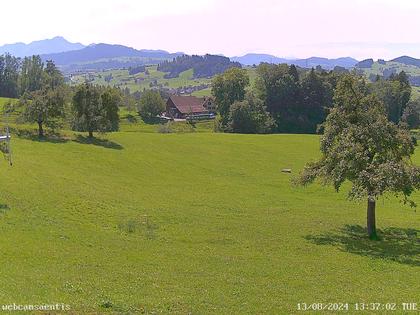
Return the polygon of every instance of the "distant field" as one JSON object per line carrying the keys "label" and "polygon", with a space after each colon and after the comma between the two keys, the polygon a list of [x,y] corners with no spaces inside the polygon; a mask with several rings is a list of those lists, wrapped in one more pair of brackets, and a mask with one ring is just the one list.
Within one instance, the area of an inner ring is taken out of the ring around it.
{"label": "distant field", "polygon": [[[281,168],[291,168],[294,175],[307,162],[319,156],[319,137],[310,135],[240,135],[211,133],[211,123],[199,124],[193,133],[184,125],[178,125],[184,133],[160,134],[156,132],[158,126],[143,124],[134,113],[122,112],[122,131],[102,136],[94,142],[87,141],[83,134],[64,131],[64,137],[42,141],[26,136],[13,138],[14,167],[0,163],[0,193],[1,283],[0,298],[3,304],[65,303],[70,305],[73,313],[164,314],[170,313],[187,314],[287,314],[296,313],[297,303],[360,302],[398,303],[417,300],[420,289],[420,215],[391,198],[378,203],[377,222],[384,239],[380,242],[367,241],[363,228],[365,221],[365,203],[348,202],[344,191],[337,194],[332,189],[316,185],[306,188],[295,188],[290,183],[290,175],[281,173]],[[418,149],[413,162],[420,164]],[[413,198],[420,203],[420,192]]]}
{"label": "distant field", "polygon": [[[145,89],[149,89],[157,84],[161,85],[165,88],[176,88],[192,86],[208,85],[210,86],[212,80],[208,78],[193,79],[193,69],[181,73],[179,77],[175,78],[167,79],[164,78],[165,73],[163,72],[157,71],[157,66],[151,66],[147,67],[149,74],[141,73],[130,76],[128,70],[112,70],[100,72],[93,72],[89,74],[78,75],[72,76],[72,84],[77,84],[83,82],[87,79],[96,84],[113,86],[117,86],[123,88],[129,88],[131,92],[141,91]],[[199,96],[211,96],[211,87],[207,88],[193,92],[192,95]],[[246,67],[247,70],[250,77],[251,85],[255,80],[256,74],[255,69],[251,67]],[[113,79],[106,83],[105,78],[110,76],[111,74]]]}
{"label": "distant field", "polygon": [[[420,68],[415,66],[407,65],[401,63],[393,62],[386,62],[386,64],[380,64],[376,61],[371,68],[367,68],[361,69],[368,79],[371,75],[384,75],[384,72],[388,72],[393,70],[397,73],[404,71],[411,76],[420,76]],[[420,87],[413,86],[412,100],[420,97]]]}
{"label": "distant field", "polygon": [[[193,69],[181,73],[179,77],[175,78],[167,79],[164,78],[165,73],[157,71],[157,66],[151,66],[146,68],[150,74],[140,73],[133,75],[129,75],[128,70],[112,70],[101,72],[95,72],[90,75],[78,75],[73,77],[72,83],[75,84],[84,82],[86,78],[90,78],[94,84],[117,86],[123,88],[129,88],[131,92],[140,91],[150,88],[157,84],[161,84],[164,88],[175,88],[191,86],[198,86],[204,84],[210,84],[212,79],[193,79]],[[105,78],[112,75],[112,80],[106,83]]]}

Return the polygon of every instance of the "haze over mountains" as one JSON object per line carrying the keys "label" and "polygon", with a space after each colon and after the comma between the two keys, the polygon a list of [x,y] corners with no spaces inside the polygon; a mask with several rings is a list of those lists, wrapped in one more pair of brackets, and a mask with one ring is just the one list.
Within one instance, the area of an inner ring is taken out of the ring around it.
{"label": "haze over mountains", "polygon": [[265,62],[278,64],[285,63],[290,64],[294,64],[298,66],[306,68],[310,68],[320,66],[327,70],[332,69],[337,66],[347,68],[351,68],[355,66],[359,61],[350,57],[346,57],[334,59],[323,58],[319,57],[314,57],[303,59],[290,59],[280,58],[272,55],[264,54],[255,54],[251,53],[240,57],[235,57],[229,58],[233,61],[239,62],[244,65],[257,65],[262,62]]}
{"label": "haze over mountains", "polygon": [[17,57],[22,57],[34,55],[38,55],[56,53],[64,52],[83,49],[85,46],[80,43],[71,43],[62,37],[58,36],[51,39],[41,40],[32,42],[28,44],[22,43],[7,44],[0,47],[0,54],[9,53]]}
{"label": "haze over mountains", "polygon": [[[52,60],[65,71],[101,70],[102,69],[127,68],[146,64],[159,63],[165,60],[170,60],[177,56],[184,54],[183,52],[172,53],[162,50],[150,50],[142,49],[140,50],[121,45],[102,44],[93,44],[86,46],[80,43],[73,43],[68,41],[62,37],[58,36],[51,39],[36,41],[26,44],[22,43],[8,44],[0,47],[0,54],[9,53],[15,56],[20,57],[35,55],[41,55],[43,60]],[[282,63],[293,64],[302,67],[309,68],[320,66],[325,69],[330,70],[338,66],[349,69],[367,63],[360,63],[356,59],[349,57],[345,57],[333,59],[314,57],[303,59],[288,59],[266,54],[249,53],[243,56],[231,57],[230,59],[247,66],[256,65],[265,62],[278,64]],[[420,60],[406,56],[402,56],[391,61],[413,66],[420,66]],[[367,64],[371,63],[368,58]]]}

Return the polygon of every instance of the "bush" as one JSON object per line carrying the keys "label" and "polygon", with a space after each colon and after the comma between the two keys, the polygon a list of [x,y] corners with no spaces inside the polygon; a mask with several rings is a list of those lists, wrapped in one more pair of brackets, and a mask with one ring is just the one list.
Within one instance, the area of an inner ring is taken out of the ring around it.
{"label": "bush", "polygon": [[172,126],[171,122],[166,122],[168,123],[159,125],[158,129],[158,133],[165,133],[163,134],[171,133],[173,132],[172,127]]}
{"label": "bush", "polygon": [[138,109],[139,115],[145,120],[149,120],[161,114],[165,109],[165,104],[159,92],[150,90],[144,92],[140,99],[140,103]]}
{"label": "bush", "polygon": [[274,120],[266,110],[261,100],[257,98],[252,94],[248,94],[245,100],[241,102],[235,102],[231,107],[229,116],[228,131],[236,133],[257,134],[270,133],[275,125]]}

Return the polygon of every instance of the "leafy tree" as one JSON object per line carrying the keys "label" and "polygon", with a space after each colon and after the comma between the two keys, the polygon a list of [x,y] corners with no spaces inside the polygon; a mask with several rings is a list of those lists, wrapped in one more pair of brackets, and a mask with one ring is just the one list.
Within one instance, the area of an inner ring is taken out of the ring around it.
{"label": "leafy tree", "polygon": [[151,90],[147,90],[141,96],[138,108],[139,115],[145,120],[149,120],[161,114],[165,109],[165,103],[162,98],[159,92]]}
{"label": "leafy tree", "polygon": [[230,68],[225,72],[215,77],[212,82],[212,94],[216,103],[218,112],[221,116],[221,124],[226,127],[229,117],[230,108],[233,103],[237,101],[243,101],[246,93],[246,89],[249,84],[249,78],[247,74],[246,70],[241,69],[237,68]]}
{"label": "leafy tree", "polygon": [[[36,123],[38,124],[38,133],[39,137],[44,137],[44,125],[55,130],[59,125],[59,120],[65,116],[64,106],[66,101],[66,88],[64,85],[64,79],[62,74],[56,67],[52,61],[48,61],[45,70],[42,63],[38,63],[39,60],[35,58],[37,64],[36,69],[37,68],[36,72],[39,77],[35,79],[31,79],[27,82],[33,82],[28,86],[24,95],[21,99],[21,103],[25,105],[24,113],[24,117],[27,122]],[[32,88],[38,88],[35,90],[31,91]],[[38,64],[40,67],[38,70]]]}
{"label": "leafy tree", "polygon": [[20,64],[20,59],[14,57],[9,54],[4,55],[0,55],[0,96],[2,97],[17,98],[19,93],[18,84]]}
{"label": "leafy tree", "polygon": [[54,129],[58,127],[60,118],[64,117],[64,107],[66,96],[64,87],[54,89],[46,88],[30,93],[26,93],[21,99],[21,103],[25,104],[24,117],[25,121],[38,124],[38,137],[44,137],[44,130],[43,126],[45,125],[50,128]]}
{"label": "leafy tree", "polygon": [[[23,59],[21,72],[19,81],[20,83],[20,92],[22,96],[26,92],[31,92],[38,91],[42,89],[45,82],[45,76],[44,78],[45,73],[44,64],[39,56],[34,56],[30,57],[26,57]],[[49,62],[50,66],[52,66],[56,69],[53,63]]]}
{"label": "leafy tree", "polygon": [[269,133],[275,125],[274,121],[266,109],[262,101],[254,96],[252,93],[248,93],[245,100],[235,102],[230,109],[228,130],[235,133],[255,134],[256,133]]}
{"label": "leafy tree", "polygon": [[73,130],[80,131],[87,131],[89,134],[89,138],[93,138],[93,132],[118,131],[118,116],[120,97],[118,93],[115,89],[108,88],[106,89],[87,83],[78,86],[74,95],[72,104],[74,113]]}
{"label": "leafy tree", "polygon": [[410,129],[416,129],[420,128],[420,99],[416,99],[415,101],[410,101],[407,106],[404,112],[402,117],[402,121],[406,123]]}
{"label": "leafy tree", "polygon": [[301,92],[302,98],[300,106],[301,107],[300,114],[298,111],[297,115],[301,115],[302,126],[298,126],[298,129],[307,132],[312,133],[316,132],[318,125],[324,122],[326,116],[326,112],[325,108],[329,105],[328,94],[324,83],[321,77],[312,69],[303,79],[301,85]]}
{"label": "leafy tree", "polygon": [[352,188],[349,194],[349,198],[367,198],[368,202],[367,213],[367,226],[368,234],[371,239],[377,239],[376,229],[375,212],[376,199],[388,191],[402,196],[405,202],[409,202],[414,205],[408,198],[415,190],[420,188],[420,168],[410,163],[410,157],[414,152],[414,146],[408,131],[396,125],[388,120],[384,106],[375,95],[369,95],[365,82],[361,79],[347,74],[339,82],[334,99],[335,104],[325,123],[325,132],[321,140],[321,148],[322,156],[319,161],[308,164],[295,182],[305,185],[311,183],[317,178],[321,178],[324,184],[332,184],[337,191],[345,180],[352,182]]}
{"label": "leafy tree", "polygon": [[297,72],[294,66],[290,67],[286,64],[275,65],[271,64],[262,64],[257,67],[256,91],[258,96],[263,100],[265,105],[270,113],[276,121],[279,129],[277,130],[283,132],[296,131],[294,127],[297,123],[297,113],[301,112],[300,106],[301,96],[301,88]]}
{"label": "leafy tree", "polygon": [[409,83],[408,78],[404,71],[403,71],[397,75],[393,75],[387,80],[381,80],[377,81],[372,84],[372,89],[373,91],[385,105],[387,111],[388,119],[397,124],[398,124],[406,108],[411,97],[411,87]]}

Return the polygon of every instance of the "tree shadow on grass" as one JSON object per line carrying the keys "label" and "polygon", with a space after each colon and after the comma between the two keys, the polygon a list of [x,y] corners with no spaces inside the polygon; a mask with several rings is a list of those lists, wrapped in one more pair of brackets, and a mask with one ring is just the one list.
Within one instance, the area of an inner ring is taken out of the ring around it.
{"label": "tree shadow on grass", "polygon": [[0,204],[0,215],[5,213],[10,210],[10,207],[8,205],[4,204]]}
{"label": "tree shadow on grass", "polygon": [[42,137],[39,137],[38,133],[32,130],[28,130],[18,129],[20,130],[16,130],[12,133],[15,133],[17,137],[22,139],[39,142],[60,143],[65,143],[69,141],[71,140],[67,138],[66,138],[61,135],[57,133],[50,133],[46,134]]}
{"label": "tree shadow on grass", "polygon": [[367,235],[366,229],[359,225],[346,225],[337,232],[330,232],[319,235],[309,235],[304,238],[317,245],[330,245],[338,247],[340,250],[354,254],[368,257],[388,260],[412,266],[420,266],[420,231],[416,229],[407,229],[391,227],[382,230],[378,229],[379,240],[375,241],[369,239]]}
{"label": "tree shadow on grass", "polygon": [[149,118],[141,118],[145,124],[152,125],[156,125],[161,124],[167,122],[167,121],[161,118],[157,117],[153,117]]}
{"label": "tree shadow on grass", "polygon": [[118,143],[105,139],[91,138],[79,135],[78,135],[75,140],[72,141],[82,144],[88,144],[92,145],[99,146],[110,149],[121,150],[125,148]]}

